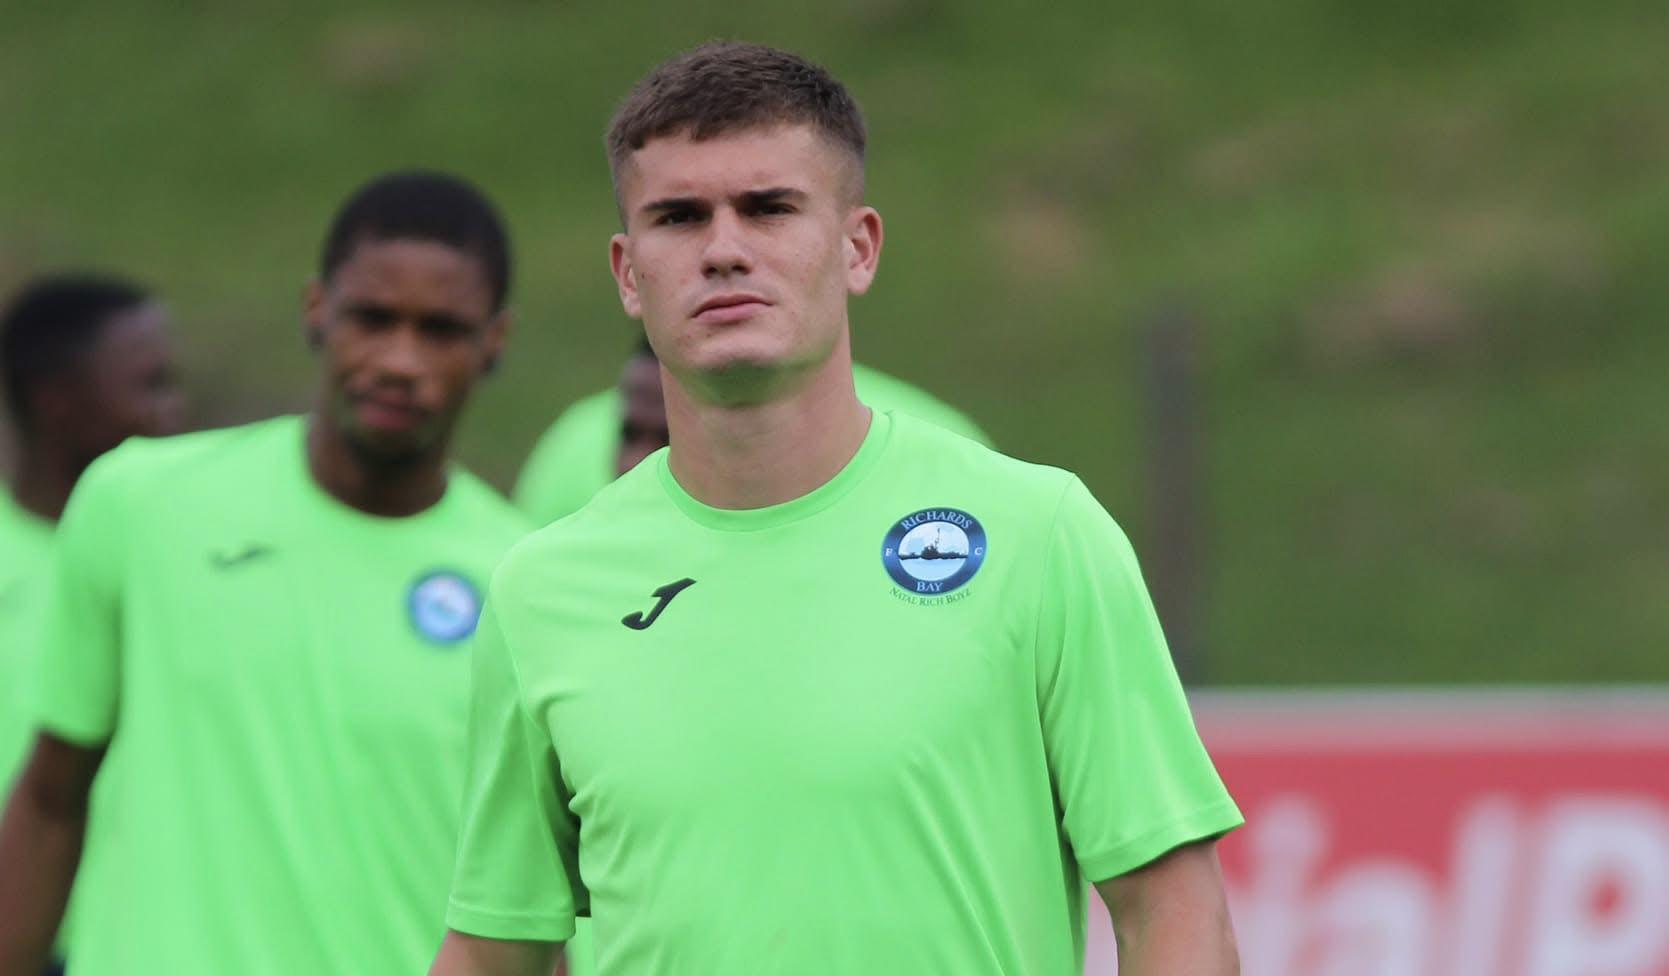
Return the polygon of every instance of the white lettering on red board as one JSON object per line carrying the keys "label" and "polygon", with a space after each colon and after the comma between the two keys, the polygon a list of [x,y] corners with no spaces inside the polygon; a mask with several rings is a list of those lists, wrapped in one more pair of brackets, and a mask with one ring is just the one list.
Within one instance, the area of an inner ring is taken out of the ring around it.
{"label": "white lettering on red board", "polygon": [[1669,976],[1669,813],[1657,799],[1608,794],[1570,795],[1535,804],[1487,795],[1471,801],[1457,818],[1447,865],[1410,854],[1365,855],[1329,862],[1334,829],[1321,802],[1288,793],[1247,812],[1244,873],[1229,882],[1244,976]]}

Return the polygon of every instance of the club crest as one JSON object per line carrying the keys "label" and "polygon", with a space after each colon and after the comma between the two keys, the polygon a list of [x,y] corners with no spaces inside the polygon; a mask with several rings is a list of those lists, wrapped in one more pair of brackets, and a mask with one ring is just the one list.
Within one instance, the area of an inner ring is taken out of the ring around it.
{"label": "club crest", "polygon": [[965,585],[979,570],[986,553],[986,534],[979,521],[967,513],[956,509],[931,508],[916,511],[896,521],[885,536],[882,551],[882,564],[895,583],[910,593],[922,595],[939,595],[949,593]]}
{"label": "club crest", "polygon": [[407,600],[410,619],[416,630],[430,641],[441,643],[455,643],[471,635],[475,628],[481,608],[481,599],[474,585],[460,574],[450,571],[435,571],[424,575],[412,584]]}

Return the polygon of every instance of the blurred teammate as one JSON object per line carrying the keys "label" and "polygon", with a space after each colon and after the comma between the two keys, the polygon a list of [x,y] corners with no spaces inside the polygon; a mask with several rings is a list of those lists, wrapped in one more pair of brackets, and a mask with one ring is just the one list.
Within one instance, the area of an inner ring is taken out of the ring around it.
{"label": "blurred teammate", "polygon": [[611,240],[611,262],[626,312],[641,319],[661,362],[672,445],[604,489],[579,513],[517,545],[496,573],[476,643],[475,752],[446,936],[432,974],[536,974],[582,912],[594,917],[597,971],[605,976],[716,973],[1076,975],[1082,968],[1086,882],[1093,882],[1114,916],[1124,976],[1222,976],[1238,969],[1213,839],[1241,821],[1201,745],[1126,538],[1074,475],[1009,459],[905,414],[872,412],[854,394],[846,302],[870,286],[883,242],[880,216],[862,202],[864,129],[855,103],[825,71],[783,51],[719,42],[666,62],[633,89],[610,125],[610,159],[625,229]]}
{"label": "blurred teammate", "polygon": [[[577,511],[602,487],[668,443],[666,412],[662,397],[659,363],[646,338],[642,338],[624,365],[617,386],[582,397],[563,411],[539,439],[522,469],[513,492],[514,502],[538,524],[543,525]],[[989,437],[961,412],[908,383],[861,364],[853,364],[856,393],[861,401],[880,410],[896,410],[924,419],[990,446]]]}
{"label": "blurred teammate", "polygon": [[310,412],[235,428],[125,444],[92,467],[73,495],[58,534],[58,570],[40,678],[39,737],[0,822],[0,974],[29,973],[43,955],[75,872],[95,772],[101,781],[91,815],[100,849],[77,899],[82,915],[68,950],[76,976],[141,972],[180,974],[408,974],[421,969],[438,944],[464,764],[470,635],[487,575],[525,522],[500,496],[447,459],[453,427],[479,377],[490,369],[505,340],[509,258],[501,219],[475,188],[446,175],[416,172],[387,175],[354,192],[335,217],[304,304],[305,337],[318,354],[320,378]]}
{"label": "blurred teammate", "polygon": [[0,788],[8,787],[22,760],[33,721],[27,705],[31,670],[38,653],[51,570],[53,530],[77,479],[93,460],[131,435],[159,436],[180,431],[185,413],[167,314],[141,287],[118,278],[94,274],[64,274],[40,277],[19,290],[0,316],[0,376],[19,460],[8,492],[0,492]]}

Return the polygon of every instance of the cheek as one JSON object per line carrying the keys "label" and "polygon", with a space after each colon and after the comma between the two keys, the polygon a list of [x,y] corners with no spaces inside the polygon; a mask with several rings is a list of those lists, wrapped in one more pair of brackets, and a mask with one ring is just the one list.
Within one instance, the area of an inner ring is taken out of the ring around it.
{"label": "cheek", "polygon": [[447,390],[450,400],[463,400],[485,373],[485,353],[472,346],[464,348],[452,351],[438,367],[430,373]]}

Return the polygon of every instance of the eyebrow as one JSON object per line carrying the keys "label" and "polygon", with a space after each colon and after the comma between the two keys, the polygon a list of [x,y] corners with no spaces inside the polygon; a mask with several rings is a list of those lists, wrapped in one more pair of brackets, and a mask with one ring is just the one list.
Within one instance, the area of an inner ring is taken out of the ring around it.
{"label": "eyebrow", "polygon": [[[374,299],[362,299],[346,303],[344,308],[349,314],[357,316],[371,316],[383,319],[396,320],[404,318],[406,313],[393,306]],[[467,318],[453,315],[445,312],[435,312],[418,315],[414,321],[420,328],[430,328],[453,329],[470,331],[478,327],[479,323]]]}
{"label": "eyebrow", "polygon": [[[736,196],[736,201],[743,204],[754,205],[788,199],[804,199],[807,195],[806,191],[793,187],[782,186],[744,191]],[[709,206],[703,197],[667,197],[647,202],[639,208],[641,214],[650,215],[682,210],[703,210]]]}
{"label": "eyebrow", "polygon": [[372,315],[376,316],[397,317],[399,313],[396,309],[389,305],[374,299],[354,299],[343,304],[344,310],[350,314],[358,316]]}

